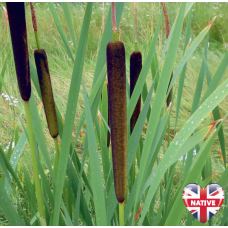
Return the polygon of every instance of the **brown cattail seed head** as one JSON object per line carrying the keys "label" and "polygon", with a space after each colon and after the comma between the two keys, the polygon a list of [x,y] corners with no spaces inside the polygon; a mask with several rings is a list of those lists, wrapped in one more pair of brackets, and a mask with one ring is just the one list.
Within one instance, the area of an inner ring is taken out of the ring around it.
{"label": "brown cattail seed head", "polygon": [[[130,58],[130,96],[132,95],[133,91],[138,79],[140,73],[142,68],[142,56],[140,52],[133,52]],[[137,120],[140,113],[141,107],[141,94],[140,96],[137,103],[134,111],[131,118],[130,124],[131,130],[131,134],[133,130]]]}
{"label": "brown cattail seed head", "polygon": [[17,76],[18,83],[21,96],[24,101],[28,101],[30,99],[31,93],[31,86],[29,66],[29,59],[27,41],[26,23],[25,16],[25,12],[24,3],[15,2],[8,2],[10,3],[6,3],[7,7],[9,21],[11,36],[13,50],[14,56],[15,65]]}
{"label": "brown cattail seed head", "polygon": [[115,192],[117,199],[121,204],[124,200],[126,195],[127,183],[127,121],[126,98],[126,78],[125,55],[125,51],[123,43],[120,41],[114,42],[109,42],[107,46],[107,62],[108,84],[108,92],[109,112],[111,132],[112,150],[113,167],[114,175]]}
{"label": "brown cattail seed head", "polygon": [[43,49],[39,49],[34,51],[34,53],[37,70],[39,81],[42,97],[43,103],[48,125],[49,131],[52,137],[55,138],[58,136],[58,128],[56,112],[54,101],[54,99],[52,89],[51,82],[48,65],[47,58],[45,51]]}

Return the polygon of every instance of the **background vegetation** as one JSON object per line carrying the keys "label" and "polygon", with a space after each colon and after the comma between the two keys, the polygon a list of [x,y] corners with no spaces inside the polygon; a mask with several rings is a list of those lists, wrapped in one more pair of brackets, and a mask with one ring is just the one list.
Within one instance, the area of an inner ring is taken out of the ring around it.
{"label": "background vegetation", "polygon": [[[63,117],[65,114],[73,63],[69,57],[58,31],[56,28],[47,3],[34,3],[37,16],[39,38],[42,47],[46,50],[52,82],[54,98]],[[192,41],[216,14],[217,17],[209,33],[208,53],[207,62],[211,76],[214,75],[220,63],[228,49],[228,34],[227,25],[228,17],[227,13],[228,7],[227,3],[224,2],[220,3],[197,3],[193,5],[192,10],[191,37]],[[11,52],[6,65],[4,80],[8,88],[10,94],[15,101],[13,105],[9,100],[4,89],[1,90],[0,107],[0,144],[5,150],[10,143],[15,130],[16,123],[18,123],[19,135],[23,132],[23,127],[19,119],[20,117],[25,125],[25,116],[23,102],[20,98],[16,78],[13,57]],[[97,56],[103,32],[102,19],[102,3],[94,3],[93,6],[86,51],[86,56],[83,71],[83,78],[88,92],[92,87],[92,82],[97,59]],[[189,118],[197,80],[202,62],[204,48],[206,40],[205,37],[188,62],[177,128],[177,132]],[[148,44],[156,29],[160,15],[161,9],[160,3],[138,3],[138,49],[141,51],[143,60],[146,56],[148,51]],[[120,23],[121,39],[125,45],[127,76],[129,80],[129,62],[130,56],[134,49],[134,5],[131,3],[125,3]],[[80,35],[86,4],[84,3],[70,3],[77,44],[73,44],[62,8],[59,3],[55,3],[54,5],[59,16],[65,33],[74,56],[75,56]],[[0,15],[0,42],[1,46],[0,55],[0,69],[1,71],[6,56],[10,49],[10,42],[3,10],[1,6]],[[222,159],[219,152],[220,148],[217,137],[212,148],[211,153],[213,172],[216,172],[213,180],[216,182],[224,170]],[[31,16],[29,4],[26,3],[26,16],[28,36],[29,51],[30,57],[34,63],[33,51],[36,47],[32,26]],[[72,138],[74,138],[81,114],[85,107],[84,103],[83,90],[81,86],[74,124],[74,128]],[[158,57],[160,60],[166,40],[165,35],[165,25],[163,20],[159,36],[158,44],[156,48]],[[41,114],[43,121],[45,135],[51,158],[53,159],[54,145],[49,135],[43,108],[41,108]],[[185,19],[178,51],[174,66],[174,71],[182,56],[184,45],[187,23]],[[172,25],[178,12],[180,3],[166,3],[170,24]],[[26,145],[19,162],[24,165],[32,172],[30,159],[29,146]],[[171,136],[173,139],[174,134],[176,102],[174,102],[174,106],[171,113]],[[220,103],[220,113],[223,118],[227,112],[228,102],[227,98]],[[223,124],[226,150],[228,149],[228,120],[226,119]],[[82,153],[83,147],[82,139],[80,136],[76,146],[79,157]],[[149,71],[147,78],[148,89],[152,83],[151,71]],[[106,20],[110,4],[104,3],[105,20]],[[207,88],[207,82],[205,77],[203,87],[202,94],[203,96]],[[5,217],[0,215],[0,224],[7,224]],[[179,177],[178,171],[174,177],[174,184],[177,184]],[[228,78],[228,71],[226,70],[221,83]],[[41,104],[35,91],[34,91],[37,105]],[[181,160],[177,165],[177,170],[181,171]],[[178,86],[178,79],[174,84]],[[148,38],[148,29],[149,27],[150,33]],[[212,115],[210,122],[214,121]],[[145,131],[147,128],[147,123],[145,123]],[[152,96],[151,104],[154,102]],[[85,131],[85,123],[83,128]]]}

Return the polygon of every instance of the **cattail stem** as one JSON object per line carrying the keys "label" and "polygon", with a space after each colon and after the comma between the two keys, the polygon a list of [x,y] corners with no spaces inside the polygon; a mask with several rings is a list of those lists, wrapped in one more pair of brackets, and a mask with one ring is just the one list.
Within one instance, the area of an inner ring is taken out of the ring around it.
{"label": "cattail stem", "polygon": [[137,2],[135,2],[135,52],[137,52]]}
{"label": "cattail stem", "polygon": [[37,48],[40,49],[40,46],[38,36],[37,31],[34,31],[36,43],[37,44]]}
{"label": "cattail stem", "polygon": [[113,30],[112,28],[113,37],[113,41],[114,43],[117,42],[117,34],[116,19],[115,4],[115,2],[110,3],[113,5],[111,5],[112,7],[112,22]]}
{"label": "cattail stem", "polygon": [[39,176],[38,165],[36,152],[35,147],[34,137],[33,132],[32,121],[30,109],[29,100],[28,102],[24,102],[25,111],[26,115],[27,124],[29,140],[30,147],[32,160],[33,171],[35,182],[36,191],[38,204],[39,213],[40,217],[40,221],[42,226],[46,226],[45,215],[45,209],[43,200],[43,196],[40,183]]}
{"label": "cattail stem", "polygon": [[124,201],[123,203],[119,203],[119,226],[124,226]]}
{"label": "cattail stem", "polygon": [[54,159],[54,173],[56,179],[57,177],[58,168],[59,158],[60,152],[58,142],[58,138],[56,138],[58,137],[54,138],[55,148],[56,151]]}
{"label": "cattail stem", "polygon": [[35,38],[38,50],[39,49],[40,49],[39,41],[37,32],[38,30],[36,16],[34,7],[32,2],[30,2],[31,13],[32,17],[33,28],[34,30]]}

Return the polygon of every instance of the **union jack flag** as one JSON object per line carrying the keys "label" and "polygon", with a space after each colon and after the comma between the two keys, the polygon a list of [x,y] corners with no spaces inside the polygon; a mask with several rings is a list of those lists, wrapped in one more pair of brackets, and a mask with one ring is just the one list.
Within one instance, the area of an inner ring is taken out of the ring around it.
{"label": "union jack flag", "polygon": [[206,188],[202,189],[198,184],[191,183],[193,184],[188,184],[184,189],[182,195],[183,200],[187,208],[194,217],[202,223],[206,222],[215,215],[221,206],[224,200],[224,193],[223,189],[220,185],[216,184],[209,184]]}

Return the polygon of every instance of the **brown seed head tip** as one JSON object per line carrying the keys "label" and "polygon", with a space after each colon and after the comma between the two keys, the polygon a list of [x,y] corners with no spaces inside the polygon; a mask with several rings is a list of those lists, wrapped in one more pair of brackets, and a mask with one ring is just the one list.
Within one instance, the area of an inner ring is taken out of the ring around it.
{"label": "brown seed head tip", "polygon": [[32,2],[30,2],[30,4],[32,19],[33,27],[34,31],[37,31],[37,24],[35,10]]}
{"label": "brown seed head tip", "polygon": [[214,123],[209,124],[210,128],[210,130],[211,130],[219,123],[224,119],[220,119],[213,122]]}
{"label": "brown seed head tip", "polygon": [[188,44],[187,43],[187,48],[189,48],[190,44],[192,39],[190,37]]}
{"label": "brown seed head tip", "polygon": [[135,216],[135,223],[136,223],[141,213],[143,208],[143,204],[142,204],[137,212]]}
{"label": "brown seed head tip", "polygon": [[9,22],[8,15],[6,8],[3,6],[2,5],[4,13],[6,21],[7,24]]}
{"label": "brown seed head tip", "polygon": [[99,110],[98,109],[98,114],[97,115],[99,123],[101,120],[101,114]]}
{"label": "brown seed head tip", "polygon": [[210,26],[210,28],[217,17],[216,15],[208,24],[206,27]]}
{"label": "brown seed head tip", "polygon": [[6,4],[7,8],[10,28],[12,44],[13,49],[15,66],[17,75],[18,84],[21,96],[24,101],[28,101],[30,99],[31,93],[31,85],[29,65],[29,60],[27,40],[26,24],[24,3],[14,2],[7,2]]}

